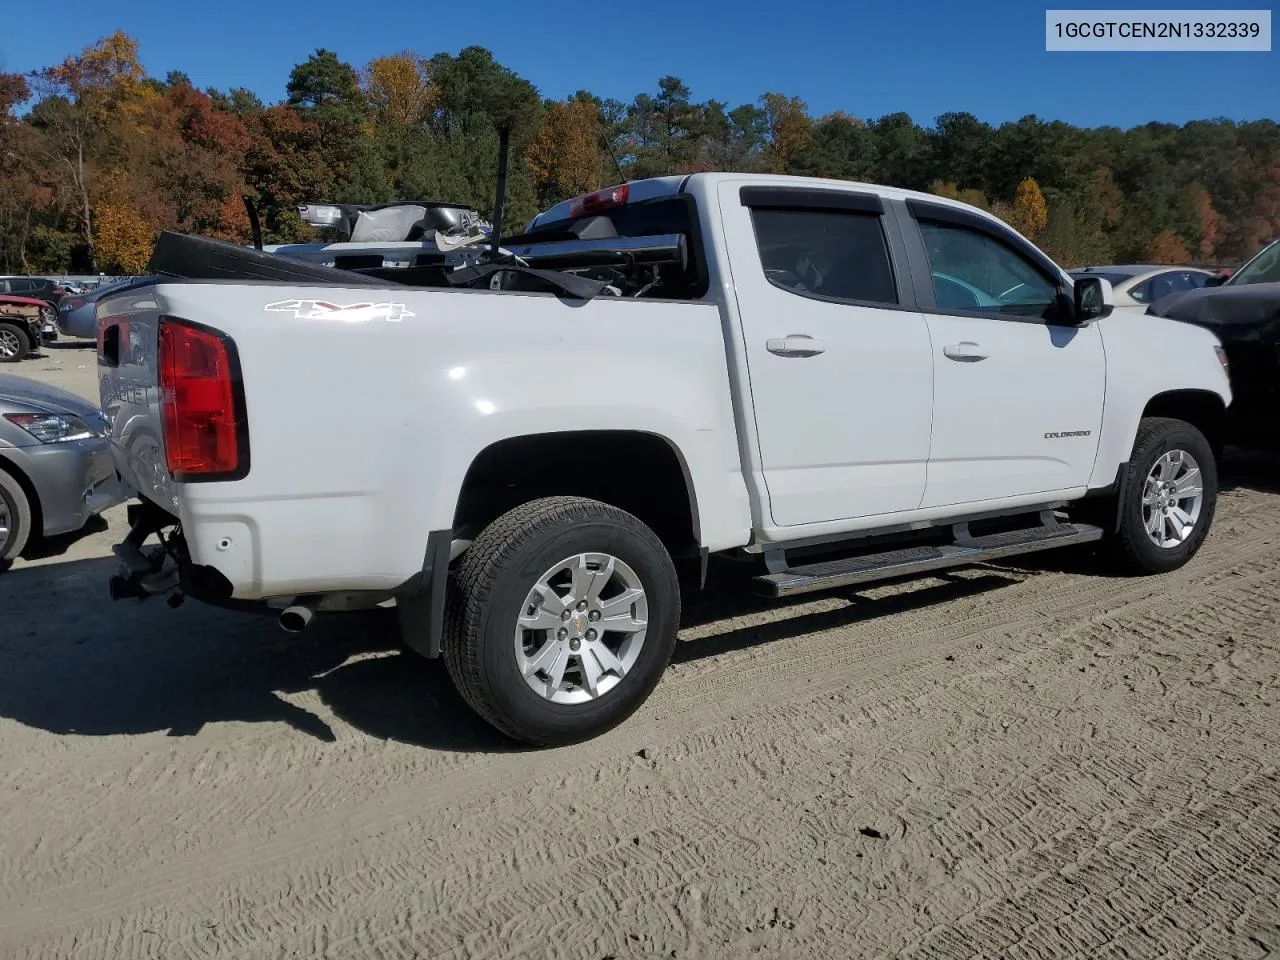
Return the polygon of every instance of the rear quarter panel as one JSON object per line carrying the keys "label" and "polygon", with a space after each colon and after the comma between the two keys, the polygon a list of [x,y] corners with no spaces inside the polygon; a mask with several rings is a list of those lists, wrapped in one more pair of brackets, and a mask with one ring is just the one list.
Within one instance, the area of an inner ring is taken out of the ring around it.
{"label": "rear quarter panel", "polygon": [[[470,463],[486,446],[510,437],[567,430],[634,430],[660,435],[676,449],[688,474],[701,542],[714,550],[747,542],[751,517],[737,454],[719,312],[710,304],[601,299],[583,303],[548,296],[480,291],[351,289],[205,283],[151,287],[152,302],[130,325],[133,363],[108,372],[102,395],[113,398],[117,461],[126,463],[135,485],[181,516],[194,561],[219,568],[246,599],[329,589],[392,589],[422,568],[428,532],[451,528],[459,491]],[[155,380],[155,318],[163,312],[226,331],[236,342],[243,374],[249,425],[251,468],[245,479],[227,483],[172,484],[164,473],[152,473],[137,453],[150,441],[163,448]],[[287,307],[292,301],[325,301],[342,306],[372,301],[393,301],[397,310],[366,311],[362,319]],[[643,470],[644,464],[597,463],[586,449],[581,462],[566,469]]]}

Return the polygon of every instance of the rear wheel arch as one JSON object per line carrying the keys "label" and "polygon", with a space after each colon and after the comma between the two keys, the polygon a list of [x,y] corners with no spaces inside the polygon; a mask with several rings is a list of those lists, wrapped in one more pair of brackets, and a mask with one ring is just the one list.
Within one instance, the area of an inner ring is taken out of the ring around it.
{"label": "rear wheel arch", "polygon": [[470,539],[503,513],[526,502],[550,496],[580,496],[606,503],[631,513],[654,530],[673,555],[696,547],[701,540],[697,501],[690,469],[678,446],[664,435],[636,430],[570,430],[507,437],[489,444],[472,458],[457,493],[453,528],[456,535]]}

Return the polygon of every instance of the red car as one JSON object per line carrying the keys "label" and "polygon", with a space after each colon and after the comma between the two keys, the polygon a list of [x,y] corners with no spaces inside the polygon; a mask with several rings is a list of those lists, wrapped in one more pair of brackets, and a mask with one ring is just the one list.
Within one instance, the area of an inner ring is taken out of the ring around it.
{"label": "red car", "polygon": [[0,362],[16,362],[24,358],[46,340],[56,338],[56,330],[46,318],[47,304],[44,300],[12,295],[0,295]]}

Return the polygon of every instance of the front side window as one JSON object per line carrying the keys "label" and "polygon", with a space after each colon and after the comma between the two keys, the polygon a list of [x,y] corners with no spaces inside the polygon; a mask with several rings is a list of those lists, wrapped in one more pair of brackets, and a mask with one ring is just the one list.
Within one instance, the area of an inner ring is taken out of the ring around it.
{"label": "front side window", "polygon": [[1023,256],[986,234],[958,225],[921,221],[919,225],[929,258],[936,303],[939,309],[983,312],[1005,316],[1050,319],[1057,305],[1058,287]]}
{"label": "front side window", "polygon": [[752,218],[763,270],[770,283],[792,293],[824,299],[897,305],[899,301],[887,244],[879,214],[854,211],[775,209],[753,209]]}

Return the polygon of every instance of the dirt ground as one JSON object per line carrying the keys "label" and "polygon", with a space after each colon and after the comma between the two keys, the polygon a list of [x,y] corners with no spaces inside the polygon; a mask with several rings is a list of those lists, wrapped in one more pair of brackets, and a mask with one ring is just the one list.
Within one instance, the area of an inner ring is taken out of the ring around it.
{"label": "dirt ground", "polygon": [[[267,621],[200,607],[108,601],[109,546],[123,531],[123,512],[0,577],[0,958],[245,957],[854,957],[1280,957],[1280,461],[1239,455],[1228,461],[1215,531],[1194,563],[1162,579],[1113,579],[1084,554],[1065,554],[776,607],[734,591],[691,600],[676,661],[648,705],[616,732],[581,746],[544,752],[516,750],[473,718],[449,688],[443,666],[400,651],[380,618],[333,619],[294,638]],[[96,397],[93,349],[62,344],[16,371]]]}

